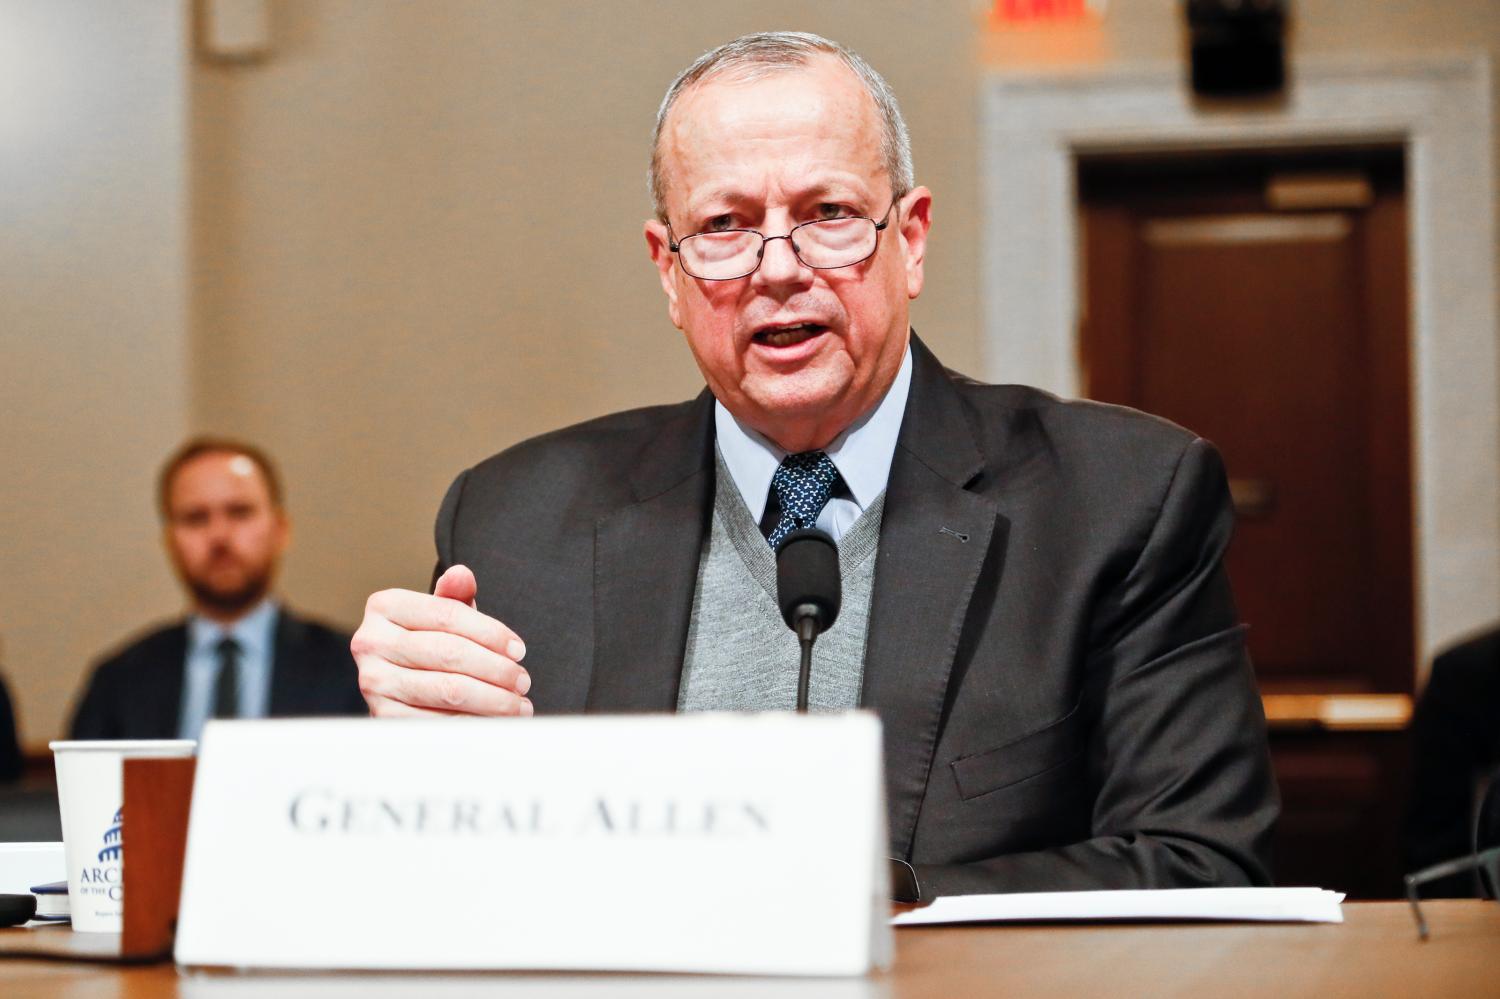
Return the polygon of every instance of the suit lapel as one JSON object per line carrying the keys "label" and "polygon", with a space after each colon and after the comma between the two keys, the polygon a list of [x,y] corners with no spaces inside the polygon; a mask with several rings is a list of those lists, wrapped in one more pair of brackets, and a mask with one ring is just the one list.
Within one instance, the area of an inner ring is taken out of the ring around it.
{"label": "suit lapel", "polygon": [[714,482],[712,459],[713,397],[706,391],[647,445],[630,483],[636,501],[600,517],[595,526],[595,661],[586,708],[593,712],[675,711],[701,550],[711,513]]}
{"label": "suit lapel", "polygon": [[955,386],[933,356],[913,337],[914,372],[912,389],[892,463],[880,538],[866,650],[862,705],[877,710],[883,721],[892,848],[898,857],[909,852],[941,724],[948,683],[972,595],[993,545],[1004,545],[1004,531],[997,532],[997,507],[991,499],[969,490],[984,470],[984,459]]}
{"label": "suit lapel", "polygon": [[144,707],[141,731],[149,734],[143,737],[163,737],[157,733],[171,733],[166,738],[176,738],[181,724],[184,678],[187,667],[187,652],[188,646],[186,621],[169,628],[164,634],[160,655],[153,661],[158,673],[157,683],[141,684]]}
{"label": "suit lapel", "polygon": [[271,661],[271,674],[268,713],[271,717],[292,716],[306,713],[303,702],[311,677],[307,675],[298,653],[303,647],[301,636],[302,624],[281,607],[277,613]]}

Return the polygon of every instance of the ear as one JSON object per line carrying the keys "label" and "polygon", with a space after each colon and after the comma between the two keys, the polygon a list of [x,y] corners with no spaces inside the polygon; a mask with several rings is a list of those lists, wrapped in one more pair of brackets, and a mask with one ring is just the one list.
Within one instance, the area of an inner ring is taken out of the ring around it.
{"label": "ear", "polygon": [[666,225],[655,219],[644,222],[644,233],[651,259],[658,269],[660,282],[669,304],[669,316],[673,324],[681,330],[682,325],[679,315],[676,258],[670,247],[670,238]]}
{"label": "ear", "polygon": [[932,196],[927,188],[919,186],[915,188],[902,199],[899,232],[903,246],[909,298],[916,299],[924,286],[924,264],[928,233],[930,229]]}
{"label": "ear", "polygon": [[292,531],[292,521],[284,509],[275,510],[276,522],[275,530],[277,535],[276,543],[278,556],[284,554],[290,543]]}

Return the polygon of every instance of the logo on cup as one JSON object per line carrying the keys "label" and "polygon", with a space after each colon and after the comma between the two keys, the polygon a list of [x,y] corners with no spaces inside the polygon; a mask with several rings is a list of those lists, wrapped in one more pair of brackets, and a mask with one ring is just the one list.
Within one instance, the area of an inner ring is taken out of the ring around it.
{"label": "logo on cup", "polygon": [[119,860],[122,852],[122,820],[123,808],[117,810],[112,821],[112,825],[106,830],[103,837],[104,847],[98,854],[98,859],[101,863]]}
{"label": "logo on cup", "polygon": [[117,903],[122,900],[121,863],[123,843],[123,807],[115,812],[111,823],[102,836],[103,848],[96,854],[100,865],[84,867],[79,879],[79,893],[84,896],[91,896]]}

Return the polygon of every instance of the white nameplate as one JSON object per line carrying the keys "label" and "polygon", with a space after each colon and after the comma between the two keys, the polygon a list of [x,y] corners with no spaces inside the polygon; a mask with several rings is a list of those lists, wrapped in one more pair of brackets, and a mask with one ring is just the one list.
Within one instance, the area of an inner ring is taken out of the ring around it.
{"label": "white nameplate", "polygon": [[880,722],[867,712],[838,715],[716,714],[475,720],[215,721],[206,727],[199,749],[175,955],[179,964],[284,969],[505,969],[604,970],[851,976],[890,964],[886,843]]}

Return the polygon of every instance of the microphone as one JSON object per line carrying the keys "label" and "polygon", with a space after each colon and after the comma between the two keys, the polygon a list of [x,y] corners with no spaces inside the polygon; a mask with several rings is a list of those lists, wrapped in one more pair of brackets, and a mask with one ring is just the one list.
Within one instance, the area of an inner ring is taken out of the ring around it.
{"label": "microphone", "polygon": [[813,641],[835,623],[842,599],[837,546],[828,534],[814,528],[804,528],[789,533],[777,547],[777,600],[785,622],[797,635],[802,648],[797,695],[797,711],[806,713],[807,709]]}

